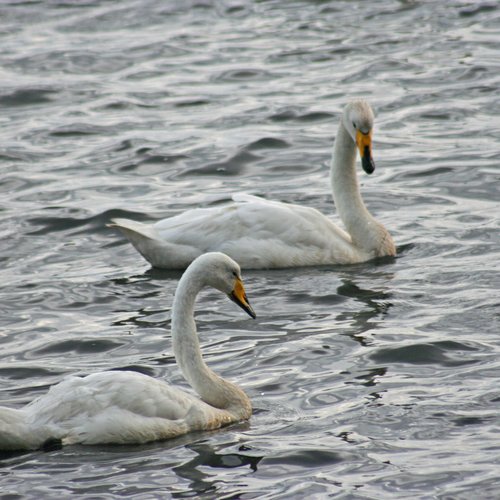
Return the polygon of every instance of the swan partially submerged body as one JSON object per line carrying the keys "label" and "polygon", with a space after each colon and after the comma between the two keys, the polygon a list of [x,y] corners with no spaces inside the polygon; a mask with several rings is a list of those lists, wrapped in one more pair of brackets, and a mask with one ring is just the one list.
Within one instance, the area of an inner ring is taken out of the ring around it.
{"label": "swan partially submerged body", "polygon": [[200,254],[209,251],[221,251],[238,261],[242,268],[280,268],[332,264],[348,264],[362,262],[378,257],[396,255],[396,250],[392,238],[386,229],[369,213],[361,197],[355,168],[357,149],[360,153],[363,169],[370,175],[374,170],[371,141],[374,118],[371,107],[366,101],[358,100],[349,103],[344,110],[335,142],[331,165],[331,181],[334,201],[346,231],[340,228],[314,208],[267,200],[246,194],[233,195],[231,203],[218,207],[193,209],[176,216],[162,220],[154,224],[145,224],[127,219],[115,218],[109,226],[118,228],[152,266],[170,269],[183,269]]}
{"label": "swan partially submerged body", "polygon": [[246,297],[238,264],[222,253],[209,253],[198,258],[189,267],[181,278],[175,296],[172,311],[172,340],[175,357],[186,379],[199,395],[200,399],[165,382],[136,372],[126,371],[106,371],[82,377],[71,377],[52,387],[47,393],[20,409],[0,407],[0,450],[36,449],[53,440],[66,444],[132,444],[172,438],[193,431],[210,430],[250,418],[252,411],[251,402],[242,389],[217,375],[207,367],[201,355],[193,313],[196,296],[203,287],[211,286],[225,293],[251,316],[256,317]]}

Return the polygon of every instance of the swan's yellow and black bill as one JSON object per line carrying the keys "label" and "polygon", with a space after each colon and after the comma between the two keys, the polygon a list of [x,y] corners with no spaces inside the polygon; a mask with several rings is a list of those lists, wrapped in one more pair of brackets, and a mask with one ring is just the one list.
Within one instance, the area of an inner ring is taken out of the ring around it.
{"label": "swan's yellow and black bill", "polygon": [[254,311],[250,305],[246,296],[245,290],[241,279],[237,278],[235,284],[233,291],[229,294],[229,298],[247,312],[251,317],[255,319],[256,315]]}
{"label": "swan's yellow and black bill", "polygon": [[364,170],[367,174],[371,174],[375,169],[375,164],[373,159],[371,150],[372,142],[371,136],[372,132],[370,131],[365,134],[361,130],[357,130],[356,137],[356,141],[362,162],[362,166]]}

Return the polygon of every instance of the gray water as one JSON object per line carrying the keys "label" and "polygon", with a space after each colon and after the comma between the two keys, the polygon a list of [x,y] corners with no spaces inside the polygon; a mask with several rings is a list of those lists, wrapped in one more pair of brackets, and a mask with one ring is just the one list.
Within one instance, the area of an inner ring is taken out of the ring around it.
{"label": "gray water", "polygon": [[141,446],[72,446],[45,452],[3,453],[0,458],[0,494],[2,498],[114,498],[248,498],[445,499],[498,498],[500,469],[499,313],[500,9],[497,1],[219,1],[33,1],[11,0],[0,4],[0,208],[1,404],[19,408],[68,375],[129,368],[184,385],[173,358],[169,332],[172,298],[180,273],[153,270],[118,233],[104,226],[112,216],[151,221],[227,200],[232,192],[250,192],[268,198],[312,206],[336,219],[328,182],[329,158],[341,110],[350,97],[367,97],[377,113],[373,152],[378,170],[370,177],[360,173],[363,196],[372,213],[390,230],[398,247],[398,258],[357,265],[243,273],[248,294],[259,318],[252,320],[217,292],[206,292],[199,299],[197,317],[205,359],[216,372],[244,387],[256,408],[250,421],[217,431]]}

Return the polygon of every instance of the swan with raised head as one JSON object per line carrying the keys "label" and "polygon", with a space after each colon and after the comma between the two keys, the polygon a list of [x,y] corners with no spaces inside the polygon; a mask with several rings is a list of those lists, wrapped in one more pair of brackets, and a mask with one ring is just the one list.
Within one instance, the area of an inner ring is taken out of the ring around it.
{"label": "swan with raised head", "polygon": [[133,371],[106,371],[82,377],[71,377],[52,387],[47,393],[20,409],[0,407],[0,450],[38,449],[48,442],[59,441],[63,444],[132,444],[168,439],[193,431],[210,430],[249,418],[252,412],[251,402],[243,390],[217,375],[207,367],[201,355],[193,313],[196,296],[201,289],[210,285],[226,294],[255,319],[255,314],[247,299],[242,281],[238,264],[222,253],[208,253],[197,258],[184,273],[177,287],[172,308],[172,340],[175,357],[186,379],[199,395],[201,399],[157,379]]}
{"label": "swan with raised head", "polygon": [[313,208],[267,200],[247,194],[232,195],[233,202],[219,207],[193,209],[176,216],[150,224],[119,218],[112,220],[109,226],[118,228],[152,266],[171,269],[184,268],[196,257],[206,251],[222,251],[238,261],[242,268],[280,268],[332,264],[347,264],[363,262],[378,257],[396,255],[396,250],[391,235],[367,210],[360,193],[355,166],[357,150],[360,154],[362,166],[366,173],[371,174],[375,168],[372,156],[372,134],[374,115],[370,106],[365,100],[354,100],[346,106],[342,116],[334,146],[330,174],[334,203],[347,231],[340,228],[330,219]]}

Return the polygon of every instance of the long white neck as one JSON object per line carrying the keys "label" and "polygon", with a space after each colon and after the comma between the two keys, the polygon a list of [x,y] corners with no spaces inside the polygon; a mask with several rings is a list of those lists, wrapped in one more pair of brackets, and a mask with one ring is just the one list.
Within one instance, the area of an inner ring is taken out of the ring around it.
{"label": "long white neck", "polygon": [[372,251],[378,247],[380,243],[381,226],[368,211],[363,201],[360,193],[356,171],[356,145],[341,121],[335,141],[330,173],[334,203],[341,219],[351,237],[353,245],[361,250]]}
{"label": "long white neck", "polygon": [[214,407],[228,410],[243,418],[248,418],[251,412],[251,405],[249,399],[240,388],[216,375],[213,371],[209,369],[202,358],[194,316],[194,306],[197,294],[206,285],[196,269],[189,268],[182,277],[178,285],[174,298],[172,320],[172,339],[175,358],[185,378],[200,396],[202,400]]}

